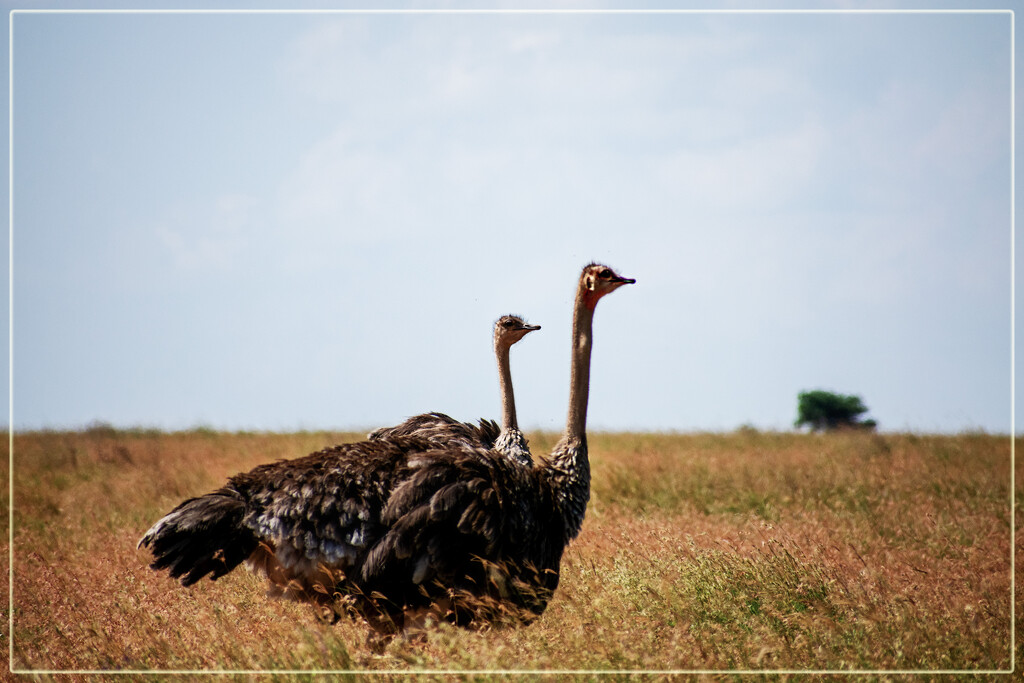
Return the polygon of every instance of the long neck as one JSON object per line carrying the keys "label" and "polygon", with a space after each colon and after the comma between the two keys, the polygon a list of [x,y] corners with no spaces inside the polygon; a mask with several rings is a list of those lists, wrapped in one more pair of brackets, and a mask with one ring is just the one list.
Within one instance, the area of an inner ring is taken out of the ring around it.
{"label": "long neck", "polygon": [[509,431],[518,428],[515,406],[515,401],[510,368],[510,346],[495,343],[495,349],[498,365],[502,407],[502,431]]}
{"label": "long neck", "polygon": [[586,438],[586,418],[588,397],[593,313],[596,300],[592,295],[581,287],[577,294],[574,308],[570,396],[566,432],[560,442],[554,448],[545,471],[553,491],[560,516],[563,522],[563,539],[566,544],[580,532],[590,494],[590,469]]}
{"label": "long neck", "polygon": [[592,326],[595,301],[591,301],[586,291],[581,288],[578,292],[574,308],[572,337],[573,341],[572,351],[569,405],[566,429],[566,438],[585,438],[589,387],[590,366],[592,342]]}

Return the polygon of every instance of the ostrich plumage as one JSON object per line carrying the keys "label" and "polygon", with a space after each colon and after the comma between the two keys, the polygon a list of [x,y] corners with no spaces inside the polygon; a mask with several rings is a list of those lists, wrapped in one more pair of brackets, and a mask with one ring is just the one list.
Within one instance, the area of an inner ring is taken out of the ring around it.
{"label": "ostrich plumage", "polygon": [[504,315],[494,323],[493,342],[498,368],[503,417],[500,430],[494,421],[481,419],[478,425],[459,421],[443,413],[435,412],[413,416],[393,427],[377,429],[368,435],[368,440],[385,440],[397,437],[414,437],[427,440],[438,447],[453,445],[475,448],[495,449],[514,461],[528,467],[534,465],[526,437],[518,428],[510,366],[510,348],[528,333],[540,329],[540,325],[529,325],[519,315]]}
{"label": "ostrich plumage", "polygon": [[360,615],[378,632],[393,633],[405,626],[407,616],[425,612],[463,626],[505,620],[527,623],[543,612],[558,583],[560,561],[564,548],[579,533],[589,496],[590,474],[585,432],[593,311],[599,298],[634,280],[622,278],[606,267],[591,263],[581,273],[574,309],[570,405],[566,433],[547,460],[532,468],[524,467],[495,449],[460,445],[439,447],[428,439],[409,436],[339,445],[300,458],[263,465],[231,477],[222,489],[181,503],[146,532],[138,544],[153,551],[153,565],[189,586],[207,575],[216,580],[243,562],[269,578],[272,593],[313,603],[337,615]]}

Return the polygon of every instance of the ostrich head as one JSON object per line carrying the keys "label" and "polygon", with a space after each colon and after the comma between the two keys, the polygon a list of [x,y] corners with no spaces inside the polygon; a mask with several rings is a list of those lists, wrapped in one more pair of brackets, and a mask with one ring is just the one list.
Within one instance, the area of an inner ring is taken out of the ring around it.
{"label": "ostrich head", "polygon": [[600,298],[614,291],[622,285],[636,283],[635,279],[618,276],[610,267],[596,263],[591,263],[583,269],[580,281],[580,288],[588,308],[593,309]]}
{"label": "ostrich head", "polygon": [[494,331],[494,342],[496,347],[503,348],[508,348],[520,340],[529,332],[541,329],[540,325],[528,325],[521,317],[513,315],[504,315],[495,322]]}

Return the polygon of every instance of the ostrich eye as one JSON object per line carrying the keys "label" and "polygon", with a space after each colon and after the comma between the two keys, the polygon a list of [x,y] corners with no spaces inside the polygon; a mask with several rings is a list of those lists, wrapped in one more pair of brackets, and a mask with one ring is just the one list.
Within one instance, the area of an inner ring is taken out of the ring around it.
{"label": "ostrich eye", "polygon": [[602,270],[599,274],[600,277],[605,278],[609,278],[612,276],[612,272],[608,269],[607,268]]}

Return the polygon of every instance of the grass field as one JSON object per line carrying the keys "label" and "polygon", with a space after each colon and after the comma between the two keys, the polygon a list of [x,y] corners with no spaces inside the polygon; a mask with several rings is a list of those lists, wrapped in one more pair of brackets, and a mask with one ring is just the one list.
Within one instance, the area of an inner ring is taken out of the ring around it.
{"label": "grass field", "polygon": [[[179,501],[220,486],[227,476],[261,463],[303,454],[362,435],[330,433],[232,434],[203,431],[167,433],[100,429],[18,434],[14,440],[13,607],[5,605],[3,628],[13,608],[13,663],[21,670],[610,670],[1007,670],[1011,665],[1011,543],[1010,439],[985,435],[931,436],[852,433],[809,435],[742,430],[727,434],[590,434],[594,490],[582,534],[563,555],[561,584],[543,618],[527,628],[470,633],[443,626],[428,631],[424,642],[394,642],[379,656],[366,646],[366,628],[352,621],[330,626],[317,622],[308,606],[265,599],[263,584],[245,570],[187,589],[147,568],[148,556],[134,547],[144,530]],[[548,452],[557,435],[531,434],[534,453]],[[1024,473],[1018,470],[1018,501]]]}

